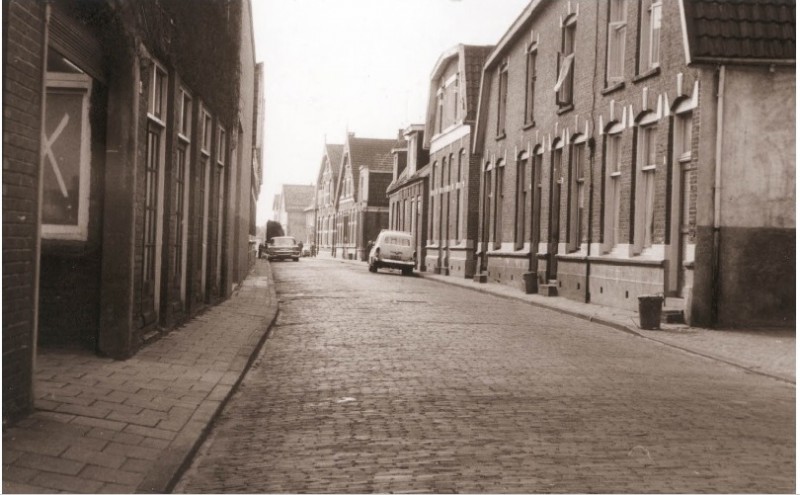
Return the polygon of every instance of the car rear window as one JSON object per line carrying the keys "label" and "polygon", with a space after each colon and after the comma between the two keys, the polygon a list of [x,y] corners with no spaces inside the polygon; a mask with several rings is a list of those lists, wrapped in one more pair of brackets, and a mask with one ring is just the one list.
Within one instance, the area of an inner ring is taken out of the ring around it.
{"label": "car rear window", "polygon": [[407,237],[386,236],[384,243],[399,246],[411,246],[411,239]]}
{"label": "car rear window", "polygon": [[277,246],[292,246],[295,244],[295,240],[292,238],[275,238],[274,241],[274,245]]}

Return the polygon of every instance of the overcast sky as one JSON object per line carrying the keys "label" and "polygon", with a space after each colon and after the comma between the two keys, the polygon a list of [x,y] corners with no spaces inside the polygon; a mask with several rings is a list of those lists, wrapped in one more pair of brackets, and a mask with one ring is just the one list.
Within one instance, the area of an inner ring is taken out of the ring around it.
{"label": "overcast sky", "polygon": [[411,123],[422,123],[426,107],[429,79],[433,66],[442,52],[457,44],[495,44],[530,0],[252,0],[257,59],[265,65],[265,176],[258,204],[257,224],[262,225],[272,217],[272,199],[283,184],[313,184],[322,156],[324,143],[343,143],[347,129],[362,137],[391,138],[396,136],[397,130]]}

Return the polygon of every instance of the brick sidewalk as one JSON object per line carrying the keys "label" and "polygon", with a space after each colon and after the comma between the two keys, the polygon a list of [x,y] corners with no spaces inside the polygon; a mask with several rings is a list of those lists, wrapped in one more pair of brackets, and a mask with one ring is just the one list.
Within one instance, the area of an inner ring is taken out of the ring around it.
{"label": "brick sidewalk", "polygon": [[259,260],[254,271],[228,300],[208,310],[144,348],[125,362],[102,358],[88,352],[40,350],[36,360],[35,412],[3,433],[3,493],[51,493],[60,491],[94,493],[167,492],[202,441],[209,425],[236,387],[264,340],[277,313],[277,301],[268,263]]}
{"label": "brick sidewalk", "polygon": [[[575,301],[561,297],[547,297],[536,294],[526,294],[516,288],[495,283],[480,284],[468,279],[422,272],[414,272],[420,277],[506,298],[515,299],[592,321],[701,356],[712,359],[791,383],[796,383],[796,364],[795,327],[748,329],[706,329],[673,324],[662,324],[660,331],[641,330],[638,326],[638,312]],[[328,258],[330,260],[367,267],[365,262]]]}

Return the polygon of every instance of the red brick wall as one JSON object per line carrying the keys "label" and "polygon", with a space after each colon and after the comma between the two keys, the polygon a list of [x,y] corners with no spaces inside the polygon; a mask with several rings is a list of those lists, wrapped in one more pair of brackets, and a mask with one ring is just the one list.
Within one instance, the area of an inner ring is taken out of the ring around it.
{"label": "red brick wall", "polygon": [[[550,236],[551,208],[558,207],[558,241],[565,244],[569,238],[571,196],[576,191],[568,168],[573,139],[583,135],[588,137],[582,166],[587,178],[584,191],[585,200],[579,241],[601,242],[603,234],[604,157],[605,149],[600,120],[604,127],[609,123],[611,100],[615,102],[615,118],[620,121],[623,111],[627,116],[622,136],[622,167],[620,205],[620,244],[632,243],[634,234],[636,178],[636,128],[634,120],[645,114],[643,100],[646,86],[650,110],[657,111],[659,99],[665,95],[663,107],[672,106],[677,96],[677,73],[683,73],[683,93],[690,93],[698,72],[686,67],[681,39],[680,15],[677,2],[665,2],[663,8],[660,58],[660,68],[652,73],[637,70],[640,2],[628,2],[624,80],[624,84],[606,88],[606,45],[608,1],[582,2],[560,0],[542,3],[535,14],[508,44],[484,79],[480,156],[483,163],[505,160],[504,185],[504,202],[502,206],[502,241],[508,243],[514,240],[515,212],[516,160],[520,153],[542,147],[542,184],[539,241],[546,242]],[[658,164],[655,174],[653,245],[667,243],[669,197],[671,125],[668,109],[662,108],[663,117],[656,123]],[[567,109],[558,107],[553,89],[558,76],[557,54],[561,47],[562,21],[576,12],[573,106]],[[535,124],[525,123],[527,52],[532,43],[537,47],[536,72],[537,77],[534,106]],[[499,65],[507,61],[508,85],[505,136],[497,136],[497,110]],[[553,148],[559,139],[563,144],[562,158],[564,166],[563,184],[559,185],[559,174],[553,174]],[[559,204],[552,204],[552,196],[560,190]],[[693,181],[689,193],[693,195],[696,187]],[[471,204],[479,204],[479,193]],[[527,204],[526,217],[532,212]],[[533,196],[528,189],[527,201]],[[695,114],[695,129],[699,119]]]}
{"label": "red brick wall", "polygon": [[392,173],[382,173],[370,172],[368,181],[369,185],[368,198],[368,206],[379,206],[383,207],[388,206],[389,202],[386,192],[387,188],[392,181]]}
{"label": "red brick wall", "polygon": [[4,55],[3,66],[3,330],[3,423],[12,422],[28,411],[32,405],[32,362],[34,347],[36,277],[38,198],[38,175],[40,160],[41,89],[43,66],[44,3],[12,0],[3,4]]}

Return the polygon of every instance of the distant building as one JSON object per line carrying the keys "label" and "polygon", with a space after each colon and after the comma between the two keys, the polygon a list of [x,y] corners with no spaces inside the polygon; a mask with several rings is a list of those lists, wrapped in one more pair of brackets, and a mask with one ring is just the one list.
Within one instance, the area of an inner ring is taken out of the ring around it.
{"label": "distant building", "polygon": [[4,29],[3,222],[3,421],[18,419],[32,407],[33,362],[37,346],[79,346],[120,360],[129,357],[153,337],[230,295],[232,287],[247,276],[253,193],[260,185],[260,157],[254,157],[259,140],[258,114],[263,112],[258,96],[249,0],[195,3],[142,0],[136,2],[55,0],[48,2],[9,0],[3,4]]}
{"label": "distant building", "polygon": [[366,260],[368,242],[375,239],[380,230],[388,226],[388,201],[386,190],[392,179],[392,168],[393,164],[392,149],[405,146],[401,135],[395,139],[357,138],[354,133],[348,133],[344,147],[336,191],[334,235],[334,256],[349,259]]}
{"label": "distant building", "polygon": [[662,294],[696,326],[793,324],[795,316],[795,2],[778,1],[758,7],[731,1],[646,1],[606,0],[596,2],[531,1],[498,43],[484,65],[478,122],[473,151],[482,157],[478,280],[500,283],[543,294],[631,309],[637,308],[637,295]]}
{"label": "distant building", "polygon": [[314,200],[315,231],[317,250],[319,254],[332,256],[334,252],[334,241],[336,210],[336,186],[338,182],[344,145],[338,144],[325,144],[315,187]]}
{"label": "distant building", "polygon": [[404,130],[405,147],[392,149],[394,160],[392,180],[386,192],[389,199],[389,229],[409,232],[414,236],[418,270],[425,271],[426,267],[424,262],[427,242],[427,229],[429,197],[428,191],[429,159],[427,150],[423,148],[424,140],[424,125],[412,125]]}
{"label": "distant building", "polygon": [[283,228],[285,235],[294,237],[299,242],[306,242],[307,235],[306,218],[305,210],[312,201],[314,196],[314,185],[283,185],[280,193],[275,195],[273,206],[275,220],[279,222]]}

